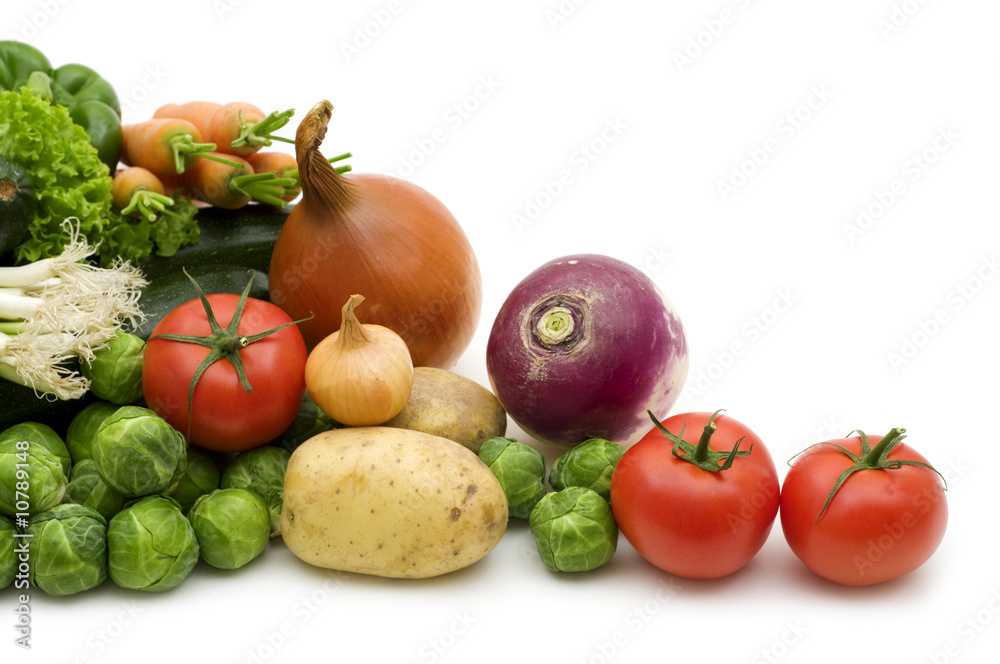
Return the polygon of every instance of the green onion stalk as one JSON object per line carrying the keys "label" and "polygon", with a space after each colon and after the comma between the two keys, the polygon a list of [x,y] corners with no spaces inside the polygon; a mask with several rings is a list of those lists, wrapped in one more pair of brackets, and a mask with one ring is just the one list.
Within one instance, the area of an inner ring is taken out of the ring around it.
{"label": "green onion stalk", "polygon": [[0,267],[0,378],[33,388],[40,397],[63,400],[79,398],[89,389],[89,381],[72,366],[74,361],[91,362],[94,352],[106,346],[122,325],[135,326],[143,317],[137,301],[146,282],[138,268],[118,259],[108,267],[98,267],[85,260],[96,252],[96,247],[89,245],[75,218],[68,218],[62,224],[70,239],[60,255],[16,267]]}

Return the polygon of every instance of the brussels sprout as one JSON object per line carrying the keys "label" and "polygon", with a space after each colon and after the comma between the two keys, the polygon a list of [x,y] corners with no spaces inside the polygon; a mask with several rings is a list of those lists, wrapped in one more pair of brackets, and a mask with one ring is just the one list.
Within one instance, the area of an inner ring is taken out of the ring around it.
{"label": "brussels sprout", "polygon": [[186,465],[187,443],[183,435],[150,409],[137,406],[122,406],[102,423],[97,432],[95,443],[92,450],[98,471],[105,482],[127,496],[138,497],[168,491],[179,479]]}
{"label": "brussels sprout", "polygon": [[96,438],[96,433],[101,424],[118,409],[118,405],[105,401],[96,401],[82,408],[71,421],[67,429],[66,442],[73,463],[93,458],[93,445]]}
{"label": "brussels sprout", "polygon": [[81,372],[90,382],[90,391],[99,398],[120,405],[130,404],[142,397],[142,362],[145,342],[139,337],[119,329],[108,345],[93,352],[94,356],[89,365],[85,362],[81,364]]}
{"label": "brussels sprout", "polygon": [[219,488],[221,480],[222,473],[218,463],[212,454],[195,446],[189,445],[187,449],[187,459],[184,471],[175,487],[166,494],[178,502],[185,513],[199,497]]}
{"label": "brussels sprout", "polygon": [[40,445],[45,447],[57,457],[62,465],[64,474],[69,475],[72,464],[68,448],[57,432],[47,425],[34,422],[23,422],[12,426],[0,433],[0,443],[10,440],[15,441],[28,441],[33,445]]}
{"label": "brussels sprout", "polygon": [[176,500],[162,496],[151,496],[136,501],[112,518],[108,528],[108,555],[109,573],[114,583],[125,588],[154,592],[163,591],[173,588],[186,578],[198,561],[199,545],[192,525],[184,516]]}
{"label": "brussels sprout", "polygon": [[571,486],[581,486],[594,490],[606,500],[610,502],[610,484],[613,471],[625,451],[622,446],[601,438],[591,438],[565,452],[556,459],[550,471],[549,480],[552,487],[558,491]]}
{"label": "brussels sprout", "polygon": [[302,403],[294,421],[284,433],[271,444],[283,447],[290,452],[294,452],[299,445],[314,436],[324,431],[336,428],[342,428],[341,424],[337,423],[318,407],[309,395],[307,390],[304,395]]}
{"label": "brussels sprout", "polygon": [[28,440],[20,440],[8,439],[0,443],[0,513],[12,517],[21,512],[32,514],[43,512],[59,504],[66,490],[67,480],[61,461],[47,448],[40,444],[35,444]]}
{"label": "brussels sprout", "polygon": [[200,547],[201,558],[209,565],[223,569],[234,569],[244,566],[263,552],[270,538],[271,529],[269,511],[263,498],[251,491],[233,488],[216,490],[199,498],[188,513],[188,517],[195,531]]}
{"label": "brussels sprout", "polygon": [[85,459],[76,463],[73,468],[71,477],[63,500],[64,504],[73,503],[93,508],[109,520],[122,509],[125,501],[125,496],[105,482],[101,477],[97,470],[96,464],[93,459]]}
{"label": "brussels sprout", "polygon": [[0,590],[4,589],[12,583],[16,574],[18,562],[18,558],[15,550],[15,540],[14,535],[16,531],[14,524],[4,517],[0,516]]}
{"label": "brussels sprout", "polygon": [[264,499],[267,504],[270,514],[271,537],[280,535],[280,519],[283,500],[283,488],[285,472],[291,454],[284,448],[265,446],[243,452],[235,457],[226,468],[222,476],[221,487],[245,489],[255,492]]}
{"label": "brussels sprout", "polygon": [[518,442],[512,438],[494,437],[484,442],[480,448],[478,456],[490,469],[497,478],[507,498],[509,516],[527,519],[538,502],[547,492],[544,484],[545,470],[545,459],[539,451],[529,445]]}
{"label": "brussels sprout", "polygon": [[594,491],[583,487],[570,487],[560,491],[547,494],[537,505],[530,515],[529,525],[542,561],[553,571],[571,572],[592,570],[607,563],[615,553],[618,537],[618,528],[607,501]]}
{"label": "brussels sprout", "polygon": [[58,596],[75,594],[98,586],[107,578],[107,521],[95,510],[86,506],[65,504],[31,517],[27,531],[32,537],[30,547],[31,551],[30,582],[48,594]]}

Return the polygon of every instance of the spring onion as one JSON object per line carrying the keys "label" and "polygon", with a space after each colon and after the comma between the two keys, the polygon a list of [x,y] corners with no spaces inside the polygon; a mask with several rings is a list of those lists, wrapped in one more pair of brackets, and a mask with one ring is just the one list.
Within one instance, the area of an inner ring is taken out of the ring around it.
{"label": "spring onion", "polygon": [[91,362],[95,351],[107,345],[122,325],[134,326],[143,318],[137,302],[142,288],[146,283],[138,269],[118,259],[108,267],[99,267],[85,261],[97,251],[81,232],[78,219],[70,218],[61,224],[70,238],[61,255],[14,267],[0,267],[0,377],[33,388],[39,396],[52,399],[74,399],[83,396],[89,387],[89,381],[73,368],[72,361]]}

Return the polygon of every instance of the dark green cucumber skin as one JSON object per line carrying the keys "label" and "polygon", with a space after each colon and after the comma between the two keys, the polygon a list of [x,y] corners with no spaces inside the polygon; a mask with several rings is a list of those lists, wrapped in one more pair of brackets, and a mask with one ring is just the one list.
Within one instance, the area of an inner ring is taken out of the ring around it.
{"label": "dark green cucumber skin", "polygon": [[[211,207],[199,211],[198,218],[200,233],[198,243],[182,248],[172,257],[152,256],[139,264],[149,283],[138,300],[146,318],[142,325],[132,332],[145,339],[160,320],[175,307],[198,297],[196,290],[184,274],[182,268],[195,277],[205,294],[226,292],[241,294],[254,272],[250,296],[268,301],[267,273],[275,240],[292,206],[278,209],[256,203],[239,210],[227,210]],[[20,422],[35,421],[50,425],[63,436],[71,418],[94,398],[89,393],[81,399],[72,401],[51,401],[37,397],[32,389],[0,379],[0,431]]]}
{"label": "dark green cucumber skin", "polygon": [[[143,339],[147,339],[157,324],[173,309],[187,302],[198,298],[197,291],[186,274],[179,271],[168,273],[151,282],[144,290],[139,300],[139,305],[145,316],[143,322],[132,332]],[[252,281],[249,297],[268,301],[268,278],[266,272],[261,272],[239,265],[221,264],[219,265],[201,265],[185,269],[206,295],[214,293],[230,293],[241,294],[248,282]]]}
{"label": "dark green cucumber skin", "polygon": [[197,215],[200,232],[198,242],[182,248],[171,257],[153,256],[143,260],[139,266],[151,283],[163,275],[180,271],[182,267],[189,271],[200,266],[236,265],[264,273],[268,271],[273,248],[279,232],[293,205],[280,209],[260,204],[252,204],[238,210],[228,210],[212,207],[202,209]]}

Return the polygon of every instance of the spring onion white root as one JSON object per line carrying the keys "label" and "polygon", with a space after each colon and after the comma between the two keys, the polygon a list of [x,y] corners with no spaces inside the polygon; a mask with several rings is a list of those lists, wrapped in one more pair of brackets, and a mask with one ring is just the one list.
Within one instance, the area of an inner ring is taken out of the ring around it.
{"label": "spring onion white root", "polygon": [[90,383],[70,366],[73,359],[89,362],[95,350],[105,347],[122,325],[135,326],[143,317],[138,305],[141,288],[147,284],[138,269],[126,262],[117,262],[107,269],[84,262],[96,250],[79,231],[77,220],[70,218],[62,224],[70,237],[62,255],[22,266],[0,268],[0,377],[33,388],[39,396],[58,399],[76,399],[86,393]]}

